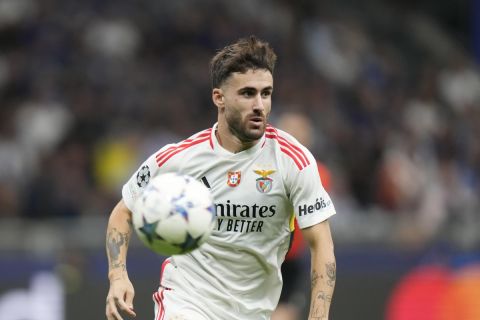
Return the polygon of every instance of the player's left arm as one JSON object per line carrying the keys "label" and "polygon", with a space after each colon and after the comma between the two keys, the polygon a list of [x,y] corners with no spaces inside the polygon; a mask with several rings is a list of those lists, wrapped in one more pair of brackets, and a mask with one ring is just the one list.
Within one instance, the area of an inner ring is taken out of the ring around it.
{"label": "player's left arm", "polygon": [[[287,161],[283,162],[286,183],[297,221],[302,233],[310,248],[311,254],[311,296],[309,320],[328,320],[329,312],[336,279],[336,264],[332,239],[328,219],[336,213],[334,206],[328,194],[323,187],[315,158],[308,149],[301,145],[292,137],[287,136],[289,149],[300,161]],[[295,159],[295,157],[283,157],[287,160]]]}
{"label": "player's left arm", "polygon": [[334,254],[334,247],[329,225],[328,219],[318,224],[302,229],[303,236],[309,245],[311,253],[311,298],[310,305],[309,320],[325,320],[329,318],[329,311],[336,280],[336,262]]}

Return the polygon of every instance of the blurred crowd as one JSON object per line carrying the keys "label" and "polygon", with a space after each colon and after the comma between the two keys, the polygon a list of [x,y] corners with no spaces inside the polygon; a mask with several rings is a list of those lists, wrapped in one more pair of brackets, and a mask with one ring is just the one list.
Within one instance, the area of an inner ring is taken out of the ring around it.
{"label": "blurred crowd", "polygon": [[420,244],[436,237],[449,225],[469,226],[479,221],[480,135],[480,73],[463,35],[445,25],[439,17],[399,1],[337,1],[333,4],[310,0],[293,2],[249,0],[239,1],[205,0],[162,1],[64,0],[0,0],[0,218],[15,217],[42,219],[51,217],[74,218],[87,215],[107,216],[120,196],[121,186],[145,157],[167,143],[177,142],[213,124],[217,111],[211,101],[208,62],[216,50],[241,37],[255,34],[271,43],[279,57],[275,73],[275,88],[271,121],[274,125],[285,112],[294,112],[311,121],[313,129],[312,153],[331,170],[334,201],[337,207],[338,231],[353,238],[364,223],[367,236],[374,232],[375,221],[395,221],[395,231],[389,235],[394,238]]}

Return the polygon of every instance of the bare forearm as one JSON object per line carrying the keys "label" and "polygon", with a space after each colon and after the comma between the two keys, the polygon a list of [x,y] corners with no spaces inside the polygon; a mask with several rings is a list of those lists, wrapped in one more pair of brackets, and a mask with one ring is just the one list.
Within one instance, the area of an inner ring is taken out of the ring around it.
{"label": "bare forearm", "polygon": [[309,319],[312,320],[324,320],[328,319],[330,306],[334,290],[336,278],[336,263],[333,254],[330,256],[316,258],[312,256],[311,286],[311,299]]}
{"label": "bare forearm", "polygon": [[305,237],[309,243],[311,252],[311,295],[309,320],[327,320],[329,316],[329,311],[336,280],[336,265],[333,242],[330,231],[328,220],[317,225],[303,230]]}
{"label": "bare forearm", "polygon": [[113,210],[108,223],[106,239],[106,249],[109,265],[109,277],[111,280],[122,275],[126,272],[126,258],[132,230],[131,223],[131,213],[121,201]]}

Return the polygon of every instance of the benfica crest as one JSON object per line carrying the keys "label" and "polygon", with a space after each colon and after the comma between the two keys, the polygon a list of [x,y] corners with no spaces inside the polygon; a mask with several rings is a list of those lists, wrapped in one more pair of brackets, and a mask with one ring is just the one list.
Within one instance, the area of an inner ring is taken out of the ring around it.
{"label": "benfica crest", "polygon": [[259,192],[264,193],[268,193],[272,188],[273,182],[273,178],[267,177],[275,172],[275,170],[254,170],[255,173],[261,176],[262,177],[257,178],[256,181],[256,187]]}
{"label": "benfica crest", "polygon": [[227,185],[231,187],[235,187],[239,185],[241,180],[241,172],[239,171],[233,171],[235,172],[229,171],[227,174]]}

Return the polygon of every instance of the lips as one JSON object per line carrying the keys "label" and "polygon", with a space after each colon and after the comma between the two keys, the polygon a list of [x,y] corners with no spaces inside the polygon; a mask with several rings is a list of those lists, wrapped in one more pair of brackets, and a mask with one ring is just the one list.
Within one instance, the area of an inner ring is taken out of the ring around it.
{"label": "lips", "polygon": [[264,118],[260,116],[251,116],[253,117],[249,117],[249,121],[253,122],[257,124],[265,123],[264,122]]}

